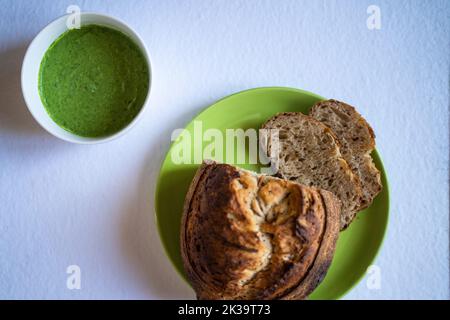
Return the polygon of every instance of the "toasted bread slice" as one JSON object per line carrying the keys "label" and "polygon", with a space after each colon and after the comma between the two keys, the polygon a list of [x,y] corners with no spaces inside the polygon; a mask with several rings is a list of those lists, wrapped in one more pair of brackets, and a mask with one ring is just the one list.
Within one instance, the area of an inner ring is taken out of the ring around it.
{"label": "toasted bread slice", "polygon": [[340,204],[338,199],[331,193],[324,190],[303,186],[297,183],[240,169],[230,165],[206,162],[198,169],[186,196],[181,229],[181,249],[184,266],[190,281],[199,299],[304,299],[317,287],[324,277],[332,260],[339,232]]}
{"label": "toasted bread slice", "polygon": [[271,118],[263,125],[262,129],[279,130],[279,151],[273,155],[272,148],[276,147],[271,139],[268,140],[266,152],[269,157],[282,177],[305,185],[312,186],[327,190],[335,194],[342,201],[341,220],[341,229],[345,229],[354,218],[361,204],[362,192],[359,179],[353,172],[346,161],[340,153],[339,144],[334,134],[329,127],[309,116],[297,112],[279,113]]}
{"label": "toasted bread slice", "polygon": [[373,161],[371,154],[375,147],[375,135],[373,130],[364,118],[351,106],[342,102],[334,100],[329,100],[320,102],[313,106],[310,111],[310,115],[330,127],[335,134],[341,146],[340,149],[343,157],[348,162],[354,173],[358,175],[361,184],[363,195],[360,210],[368,207],[376,196],[382,189],[380,174]]}

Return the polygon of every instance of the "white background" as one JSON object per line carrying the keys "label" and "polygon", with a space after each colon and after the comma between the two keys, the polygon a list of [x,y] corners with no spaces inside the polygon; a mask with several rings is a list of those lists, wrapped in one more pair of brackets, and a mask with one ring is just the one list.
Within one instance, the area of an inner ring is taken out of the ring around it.
{"label": "white background", "polygon": [[[364,280],[345,297],[356,299],[449,298],[449,192],[448,188],[449,132],[449,109],[450,3],[446,1],[242,1],[0,1],[0,298],[137,298],[150,299],[173,298],[194,298],[193,292],[179,277],[164,254],[155,228],[153,198],[159,167],[169,147],[171,131],[184,125],[196,114],[216,100],[234,92],[258,86],[289,86],[305,89],[327,97],[340,99],[355,105],[376,130],[378,147],[386,168],[391,188],[391,218],[386,240],[376,263],[382,270],[382,289],[368,290]],[[27,46],[37,32],[54,19],[64,14],[68,4],[77,4],[84,10],[110,14],[126,21],[142,36],[150,50],[154,69],[150,107],[143,120],[123,138],[103,145],[81,146],[67,143],[50,136],[33,121],[22,100],[19,77],[22,58]],[[66,266],[78,264],[82,272],[82,290],[66,289]],[[366,26],[367,7],[374,3],[381,8],[382,29],[370,31]]]}

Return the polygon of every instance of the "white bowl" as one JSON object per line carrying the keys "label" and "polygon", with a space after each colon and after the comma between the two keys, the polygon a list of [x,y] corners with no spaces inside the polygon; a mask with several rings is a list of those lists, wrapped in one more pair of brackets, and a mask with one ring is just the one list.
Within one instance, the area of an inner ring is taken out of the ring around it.
{"label": "white bowl", "polygon": [[135,31],[134,31],[123,22],[115,18],[106,15],[85,12],[80,14],[81,25],[95,24],[109,27],[122,32],[132,39],[140,49],[147,62],[149,70],[149,87],[144,104],[139,112],[133,120],[125,127],[119,131],[111,135],[103,137],[82,137],[74,134],[58,126],[48,114],[40,98],[38,86],[38,78],[41,61],[50,45],[63,33],[68,30],[66,22],[69,15],[62,16],[49,24],[36,36],[27,49],[22,66],[21,77],[22,92],[27,106],[32,115],[39,124],[50,133],[59,138],[73,143],[90,144],[105,142],[110,141],[126,133],[141,118],[147,106],[150,93],[151,81],[152,76],[150,58],[145,44]]}

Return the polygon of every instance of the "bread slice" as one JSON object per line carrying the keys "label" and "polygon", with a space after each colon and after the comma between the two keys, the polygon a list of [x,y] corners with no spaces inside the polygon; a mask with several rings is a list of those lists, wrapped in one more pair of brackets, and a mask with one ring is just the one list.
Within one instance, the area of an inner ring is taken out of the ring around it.
{"label": "bread slice", "polygon": [[354,218],[360,206],[362,194],[360,183],[358,178],[352,171],[347,162],[341,155],[338,142],[334,134],[329,127],[309,116],[297,112],[279,113],[263,124],[262,129],[279,130],[279,150],[274,155],[272,149],[276,147],[275,143],[272,139],[268,139],[266,149],[267,154],[282,177],[305,185],[318,187],[332,192],[342,201],[341,220],[341,229],[345,229]]}
{"label": "bread slice", "polygon": [[363,195],[360,210],[368,207],[376,196],[382,189],[380,174],[373,161],[371,154],[375,147],[375,136],[374,132],[368,123],[353,107],[345,103],[334,100],[329,100],[320,102],[313,106],[310,111],[310,115],[330,127],[336,135],[341,147],[340,149],[343,157],[349,164],[355,174],[360,178]]}
{"label": "bread slice", "polygon": [[191,184],[185,200],[180,239],[183,262],[189,279],[199,299],[304,299],[315,289],[324,277],[331,263],[339,233],[340,202],[331,192],[304,186],[297,183],[240,169],[230,165],[206,161],[198,170]]}

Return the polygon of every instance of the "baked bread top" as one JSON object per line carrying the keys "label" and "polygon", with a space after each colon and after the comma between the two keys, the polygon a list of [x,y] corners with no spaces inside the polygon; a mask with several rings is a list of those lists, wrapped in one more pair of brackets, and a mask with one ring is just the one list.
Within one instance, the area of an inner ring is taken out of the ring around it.
{"label": "baked bread top", "polygon": [[[275,115],[264,124],[261,129],[278,130],[278,146],[269,138],[267,142],[263,142],[266,146],[266,152],[281,177],[306,185],[325,189],[335,194],[342,201],[341,218],[341,229],[345,229],[353,219],[361,206],[362,191],[359,179],[354,173],[340,152],[339,143],[335,135],[329,127],[310,116],[297,112],[286,112]],[[274,148],[278,152],[273,152]]]}
{"label": "baked bread top", "polygon": [[335,100],[328,100],[319,102],[310,109],[310,115],[330,127],[335,134],[340,144],[340,149],[343,157],[349,164],[354,173],[359,177],[361,184],[363,194],[361,204],[358,210],[361,210],[370,206],[376,196],[382,189],[380,173],[376,167],[371,156],[371,152],[375,149],[375,135],[373,130],[364,118],[357,112],[355,108],[345,103]]}
{"label": "baked bread top", "polygon": [[192,285],[199,299],[302,299],[307,297],[321,281],[325,275],[332,260],[339,231],[340,202],[331,192],[304,186],[297,183],[239,169],[230,165],[206,161],[198,170],[192,182],[185,201],[181,230],[181,250],[185,269]]}

